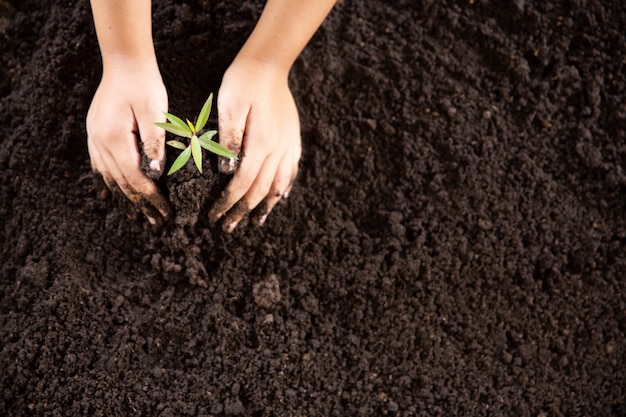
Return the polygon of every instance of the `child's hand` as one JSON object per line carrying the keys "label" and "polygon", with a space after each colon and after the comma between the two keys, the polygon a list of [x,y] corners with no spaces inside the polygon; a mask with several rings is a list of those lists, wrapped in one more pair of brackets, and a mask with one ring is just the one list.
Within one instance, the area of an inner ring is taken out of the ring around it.
{"label": "child's hand", "polygon": [[259,225],[263,224],[267,216],[281,198],[287,197],[297,173],[301,150],[300,122],[297,109],[288,84],[288,69],[276,66],[250,58],[239,56],[226,72],[218,95],[219,137],[220,143],[240,157],[238,162],[225,158],[220,160],[220,170],[225,173],[234,172],[234,176],[222,195],[209,212],[209,219],[214,222],[223,217],[223,230],[230,233],[246,214],[257,207],[252,220]]}
{"label": "child's hand", "polygon": [[88,146],[92,168],[101,175],[109,188],[113,191],[119,188],[128,199],[140,207],[151,223],[157,222],[154,211],[146,202],[158,210],[162,216],[166,217],[170,211],[168,201],[160,192],[153,181],[141,171],[141,157],[138,146],[138,135],[148,163],[149,177],[158,178],[163,171],[165,160],[164,142],[165,138],[164,130],[154,125],[154,122],[164,120],[163,111],[167,109],[167,93],[155,62],[134,65],[127,61],[120,61],[106,70],[92,102],[87,117]]}

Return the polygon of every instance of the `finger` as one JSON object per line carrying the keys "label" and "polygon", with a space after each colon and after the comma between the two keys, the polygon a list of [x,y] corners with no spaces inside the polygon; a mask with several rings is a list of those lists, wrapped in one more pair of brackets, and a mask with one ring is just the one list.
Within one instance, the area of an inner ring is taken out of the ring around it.
{"label": "finger", "polygon": [[[155,125],[151,120],[165,120],[163,115],[158,116],[154,113],[153,117],[142,117],[138,125],[140,132],[140,139],[143,153],[148,160],[146,166],[142,160],[142,170],[136,169],[136,165],[129,165],[129,170],[124,171],[128,181],[136,191],[160,213],[166,219],[171,212],[171,207],[167,199],[153,181],[157,179],[162,175],[165,164],[165,130]],[[146,208],[141,209],[152,224],[157,224],[156,217],[152,210]],[[146,124],[146,120],[151,121]]]}
{"label": "finger", "polygon": [[[141,211],[149,222],[153,225],[158,226],[162,224],[162,218],[167,216],[162,214],[164,210],[160,210],[156,208],[156,204],[164,204],[160,201],[146,200],[142,195],[133,188],[123,176],[118,176],[117,180],[107,172],[102,175],[104,181],[108,188],[114,195],[125,196],[124,201],[128,201],[126,211],[131,220],[137,220],[137,208]],[[164,198],[168,210],[169,208],[168,203]],[[161,215],[160,217],[156,211],[158,210]],[[152,204],[151,207],[148,203]]]}
{"label": "finger", "polygon": [[162,194],[154,182],[143,173],[139,167],[139,156],[137,151],[133,153],[125,153],[119,156],[117,160],[111,163],[118,169],[112,169],[111,172],[115,180],[127,197],[135,203],[139,203],[143,200],[147,201],[155,207],[163,217],[168,217],[170,212],[170,206],[168,201]]}
{"label": "finger", "polygon": [[[252,185],[242,199],[246,204],[250,210],[254,209],[269,193],[276,176],[279,168],[275,158],[270,158],[266,159],[257,176]],[[278,191],[276,188],[274,192]]]}
{"label": "finger", "polygon": [[[247,158],[245,155],[240,158],[240,166],[233,178],[222,195],[215,203],[209,212],[209,220],[214,223],[218,220],[236,204],[248,191],[254,183],[264,161],[251,156]],[[254,155],[255,152],[250,153]]]}
{"label": "finger", "polygon": [[245,201],[239,200],[235,205],[229,212],[222,224],[222,230],[226,233],[232,233],[237,226],[241,221],[250,211],[250,210]]}
{"label": "finger", "polygon": [[140,205],[140,209],[144,215],[151,225],[159,227],[163,224],[163,216],[159,215],[155,207],[143,201]]}
{"label": "finger", "polygon": [[165,218],[169,218],[172,210],[170,204],[168,200],[158,188],[152,183],[154,185],[154,189],[151,193],[147,194],[143,194],[143,196],[153,207],[157,209],[160,214]]}
{"label": "finger", "polygon": [[[221,145],[225,147],[235,155],[240,156],[242,145],[244,132],[249,111],[248,107],[237,108],[232,106],[227,106],[228,102],[219,95],[218,98],[218,121],[219,141]],[[225,174],[232,174],[237,168],[237,160],[230,158],[220,156],[218,159],[218,167],[219,171]]]}
{"label": "finger", "polygon": [[[220,173],[227,174],[232,174],[237,169],[238,165],[238,160],[222,156],[218,156],[218,169]],[[231,152],[236,153],[232,151],[232,149]]]}
{"label": "finger", "polygon": [[297,172],[297,161],[292,161],[291,155],[286,155],[281,162],[276,173],[276,176],[269,191],[261,204],[256,209],[252,220],[255,225],[262,226],[265,222],[267,217],[278,203],[286,199],[293,185]]}
{"label": "finger", "polygon": [[299,164],[302,152],[302,147],[301,140],[298,141],[298,146],[293,148],[292,153],[291,171],[290,182],[287,188],[283,193],[281,201],[286,201],[296,180],[299,168]]}
{"label": "finger", "polygon": [[[268,195],[278,168],[276,163],[273,158],[267,158],[253,184],[242,198],[233,209],[228,212],[223,222],[225,232],[231,232],[237,226],[244,216],[252,210]],[[240,206],[246,210],[234,209]]]}
{"label": "finger", "polygon": [[126,177],[127,183],[131,190],[137,193],[141,197],[140,200],[145,200],[149,203],[165,218],[169,217],[171,210],[169,202],[153,181],[141,172],[141,170],[138,169],[128,172]]}
{"label": "finger", "polygon": [[[140,196],[131,189],[129,188],[127,183],[121,186],[115,180],[111,175],[103,175],[103,179],[114,198],[124,207],[124,211],[129,219],[133,221],[138,221],[138,206],[142,201]],[[123,183],[122,179],[119,183]]]}
{"label": "finger", "polygon": [[285,191],[283,192],[270,192],[265,200],[259,204],[252,217],[252,221],[255,225],[259,226],[263,226],[269,215],[277,204],[286,200],[285,196],[289,191]]}
{"label": "finger", "polygon": [[[99,192],[97,198],[102,201],[106,200],[111,194],[109,185],[107,182],[108,171],[105,170],[101,161],[101,158],[99,154],[92,143],[90,138],[88,136],[88,149],[90,157],[90,161],[92,172],[102,178],[104,185],[98,183]],[[112,177],[108,180],[112,181]]]}
{"label": "finger", "polygon": [[[88,141],[88,147],[92,170],[102,176],[102,178],[108,189],[115,195],[119,194],[120,195],[125,194],[115,179],[118,178],[120,182],[125,182],[125,181],[114,160],[107,153],[103,153],[109,158],[103,158],[103,154],[99,151],[96,145],[91,141],[89,136]],[[128,198],[136,198],[135,194],[130,190]]]}
{"label": "finger", "polygon": [[108,187],[114,195],[122,194],[135,205],[141,203],[142,199],[141,195],[130,185],[122,173],[113,161],[110,161],[109,165],[106,165],[111,168],[106,175],[103,175],[103,178]]}
{"label": "finger", "polygon": [[137,121],[139,132],[139,137],[143,154],[146,160],[142,162],[142,167],[149,178],[158,179],[163,173],[165,165],[165,130],[155,125],[154,121],[165,121],[163,114],[147,114],[145,115],[137,115]]}
{"label": "finger", "polygon": [[102,155],[91,135],[88,133],[87,143],[88,147],[88,151],[90,158],[90,162],[92,171],[99,174],[103,177],[107,176],[110,178],[111,176],[103,160]]}
{"label": "finger", "polygon": [[[155,186],[155,191],[151,194],[143,194],[135,188],[137,186],[130,183],[127,178],[122,177],[112,181],[105,178],[106,183],[108,180],[108,185],[112,192],[123,193],[132,204],[132,207],[128,207],[127,212],[132,213],[136,213],[138,209],[143,213],[146,218],[152,225],[159,226],[162,224],[162,218],[168,218],[170,211],[170,207],[167,200]],[[147,183],[153,184],[149,178],[145,177]],[[134,216],[130,219],[137,220],[137,216]]]}
{"label": "finger", "polygon": [[286,202],[291,193],[292,188],[295,181],[295,176],[294,179],[289,185],[285,192],[282,194],[280,202]]}

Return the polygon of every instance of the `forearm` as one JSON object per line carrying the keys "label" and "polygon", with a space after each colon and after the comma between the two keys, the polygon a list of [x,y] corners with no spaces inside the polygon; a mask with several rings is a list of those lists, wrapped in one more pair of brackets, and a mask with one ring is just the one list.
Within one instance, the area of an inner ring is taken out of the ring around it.
{"label": "forearm", "polygon": [[294,62],[335,4],[336,0],[268,0],[263,12],[253,32],[240,52],[238,56],[254,59],[267,64],[281,68],[288,72]]}
{"label": "forearm", "polygon": [[152,37],[151,18],[151,0],[91,0],[91,4],[97,36],[103,60],[104,70],[107,71],[107,67],[130,61],[141,62],[156,62]]}

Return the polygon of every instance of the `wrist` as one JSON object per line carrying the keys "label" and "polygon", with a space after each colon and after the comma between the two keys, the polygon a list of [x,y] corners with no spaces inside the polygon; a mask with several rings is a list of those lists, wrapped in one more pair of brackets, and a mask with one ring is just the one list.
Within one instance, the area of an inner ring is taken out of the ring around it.
{"label": "wrist", "polygon": [[291,65],[281,62],[277,62],[266,57],[248,53],[242,49],[233,62],[232,66],[243,68],[250,72],[254,73],[256,77],[266,79],[273,80],[273,81],[287,84]]}
{"label": "wrist", "polygon": [[103,75],[115,74],[120,73],[124,74],[151,73],[156,73],[160,74],[156,57],[154,53],[127,53],[110,52],[102,54],[103,71]]}
{"label": "wrist", "polygon": [[291,50],[290,45],[279,42],[269,41],[266,37],[257,27],[253,33],[244,44],[236,58],[243,59],[254,62],[270,71],[281,73],[287,76],[299,53]]}

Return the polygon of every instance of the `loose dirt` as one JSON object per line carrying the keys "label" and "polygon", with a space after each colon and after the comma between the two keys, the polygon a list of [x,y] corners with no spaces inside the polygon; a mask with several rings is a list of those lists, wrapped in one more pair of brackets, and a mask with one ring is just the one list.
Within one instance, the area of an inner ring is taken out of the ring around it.
{"label": "loose dirt", "polygon": [[[187,169],[159,183],[176,208],[176,218],[155,229],[117,198],[103,197],[101,180],[91,175],[83,120],[102,71],[88,1],[51,2],[2,0],[0,10],[0,416],[530,416],[626,416],[626,5],[622,0],[497,1],[483,0],[343,0],[337,5],[294,66],[290,81],[301,113],[304,150],[298,179],[287,204],[278,206],[261,229],[248,224],[229,236],[207,222],[206,212],[229,178],[215,173],[215,160],[207,155],[205,175]],[[210,92],[217,92],[221,77],[259,17],[264,1],[154,0],[154,29],[156,46],[173,113],[193,116]]]}

